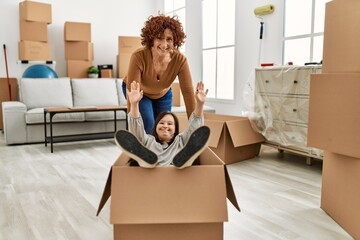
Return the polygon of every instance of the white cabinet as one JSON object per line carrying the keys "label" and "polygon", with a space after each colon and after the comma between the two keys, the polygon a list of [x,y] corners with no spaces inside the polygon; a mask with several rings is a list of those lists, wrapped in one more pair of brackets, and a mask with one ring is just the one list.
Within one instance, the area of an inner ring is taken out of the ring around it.
{"label": "white cabinet", "polygon": [[312,157],[322,159],[322,150],[307,147],[307,132],[309,107],[310,77],[311,74],[321,73],[321,66],[287,66],[285,67],[273,67],[259,68],[255,69],[255,111],[260,118],[257,122],[257,126],[266,139],[266,144],[277,148],[280,150],[290,151],[304,155],[308,157],[308,163],[310,163]]}

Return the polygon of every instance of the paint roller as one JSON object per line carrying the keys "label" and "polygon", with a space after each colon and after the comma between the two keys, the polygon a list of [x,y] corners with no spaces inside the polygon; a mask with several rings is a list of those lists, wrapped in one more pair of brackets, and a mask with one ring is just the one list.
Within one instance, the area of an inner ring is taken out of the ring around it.
{"label": "paint roller", "polygon": [[[262,20],[262,17],[259,16],[267,15],[273,13],[275,9],[274,5],[270,4],[267,5],[261,6],[254,9],[254,13],[256,17],[260,18]],[[259,40],[260,38],[259,56],[258,63],[260,64],[261,46],[261,40],[263,39],[264,23],[265,22],[261,21],[260,24],[260,33]]]}

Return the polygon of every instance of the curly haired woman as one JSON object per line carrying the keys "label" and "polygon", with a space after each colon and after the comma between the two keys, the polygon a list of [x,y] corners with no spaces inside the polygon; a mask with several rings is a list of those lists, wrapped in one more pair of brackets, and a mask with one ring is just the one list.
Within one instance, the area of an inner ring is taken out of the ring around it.
{"label": "curly haired woman", "polygon": [[[143,120],[146,133],[151,133],[155,123],[155,120],[160,113],[166,111],[171,111],[172,101],[172,93],[171,86],[175,79],[178,78],[181,91],[183,95],[187,114],[189,118],[194,109],[195,103],[194,90],[190,71],[187,59],[178,49],[184,44],[185,36],[182,25],[176,16],[170,17],[163,15],[157,16],[150,16],[145,23],[141,31],[141,43],[144,47],[137,50],[132,54],[129,64],[128,72],[123,81],[123,91],[126,95],[126,88],[130,89],[130,83],[134,81],[139,83],[143,92],[143,97],[139,104],[140,112]],[[128,107],[130,112],[130,105],[128,100]]]}

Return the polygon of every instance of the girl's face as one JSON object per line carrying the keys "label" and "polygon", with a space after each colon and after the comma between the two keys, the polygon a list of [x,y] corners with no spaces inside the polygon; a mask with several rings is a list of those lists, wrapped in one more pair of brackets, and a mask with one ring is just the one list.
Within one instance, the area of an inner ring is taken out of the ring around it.
{"label": "girl's face", "polygon": [[160,141],[164,143],[164,142],[168,143],[169,142],[173,139],[175,131],[175,122],[174,117],[170,114],[166,114],[158,123],[156,127],[156,132]]}
{"label": "girl's face", "polygon": [[171,51],[174,47],[174,43],[173,34],[171,30],[169,29],[165,29],[164,34],[158,37],[160,38],[155,38],[153,43],[153,47],[157,53],[161,56],[164,56]]}

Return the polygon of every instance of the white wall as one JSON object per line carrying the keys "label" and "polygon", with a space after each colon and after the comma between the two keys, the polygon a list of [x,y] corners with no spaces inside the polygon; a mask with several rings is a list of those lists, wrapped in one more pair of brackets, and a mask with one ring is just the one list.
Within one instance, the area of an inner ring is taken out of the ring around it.
{"label": "white wall", "polygon": [[[246,101],[252,101],[249,99],[243,99],[244,88],[251,74],[258,65],[259,52],[260,42],[259,37],[261,20],[254,15],[254,9],[261,6],[271,4],[275,5],[275,12],[269,15],[264,15],[262,21],[265,22],[263,39],[261,43],[262,45],[261,58],[260,62],[273,63],[281,65],[282,59],[283,7],[283,0],[271,0],[273,1],[259,0],[255,1],[251,0],[236,0],[236,48],[235,71],[235,101],[215,101],[207,100],[207,104],[212,106],[216,109],[217,113],[235,115],[240,115],[245,109]],[[186,44],[186,54],[189,60],[194,83],[198,81],[203,80],[206,84],[206,79],[201,78],[201,47],[201,0],[187,0],[187,22],[186,28],[188,37]]]}
{"label": "white wall", "polygon": [[[63,28],[65,21],[92,22],[92,40],[94,44],[95,56],[94,64],[112,64],[116,68],[116,57],[118,49],[117,36],[122,35],[139,35],[141,29],[148,16],[154,15],[163,10],[162,0],[133,0],[129,1],[121,0],[109,0],[105,1],[91,0],[38,0],[38,2],[52,3],[53,22],[49,27],[49,41],[52,46],[52,55],[56,63],[56,71],[59,76],[65,76],[66,72],[64,54]],[[245,109],[246,103],[249,99],[243,99],[244,88],[254,68],[258,66],[258,61],[260,41],[259,39],[260,19],[256,18],[253,12],[254,8],[269,4],[275,4],[275,10],[273,14],[263,16],[264,26],[264,36],[262,44],[261,62],[272,62],[276,64],[281,64],[282,54],[282,30],[283,0],[274,0],[270,2],[265,0],[236,0],[236,41],[235,90],[235,100],[225,102],[208,100],[207,104],[215,107],[217,112],[223,114],[240,115]],[[0,0],[0,40],[1,44],[6,44],[8,57],[9,73],[11,77],[20,77],[22,73],[21,67],[17,63],[19,34],[18,13],[18,1],[12,0]],[[187,25],[186,54],[189,61],[194,83],[201,80],[202,49],[201,28],[201,0],[186,0],[186,6]],[[4,55],[0,53],[0,77],[6,77]]]}
{"label": "white wall", "polygon": [[[109,0],[105,1],[91,0],[36,0],[37,2],[50,3],[52,6],[52,24],[48,25],[48,34],[49,42],[52,47],[52,57],[56,64],[56,71],[59,76],[66,76],[66,66],[64,52],[64,24],[66,21],[87,22],[91,23],[92,37],[92,41],[94,44],[94,65],[103,64],[112,64],[116,69],[116,57],[118,49],[118,35],[138,36],[143,25],[147,18],[151,15],[156,15],[159,9],[163,8],[162,1],[156,0],[151,1],[145,0],[133,0],[129,1],[121,0]],[[17,63],[18,57],[19,27],[19,9],[18,5],[20,1],[12,0],[0,0],[0,7],[1,11],[0,18],[0,41],[1,45],[6,44],[9,73],[10,77],[21,77],[24,67]],[[4,55],[2,48],[0,63],[0,77],[6,76]]]}

